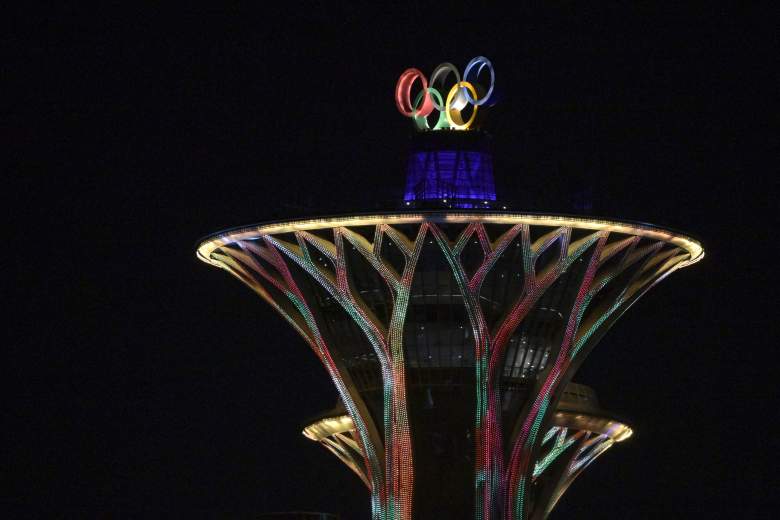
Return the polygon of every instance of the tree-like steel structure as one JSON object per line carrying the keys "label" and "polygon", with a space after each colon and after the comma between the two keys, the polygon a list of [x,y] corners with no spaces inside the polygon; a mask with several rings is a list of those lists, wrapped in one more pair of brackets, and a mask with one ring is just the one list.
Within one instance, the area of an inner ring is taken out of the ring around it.
{"label": "tree-like steel structure", "polygon": [[[616,440],[591,421],[568,426],[555,418],[561,399],[579,365],[617,318],[655,284],[674,271],[702,259],[703,250],[697,241],[673,232],[641,224],[572,217],[491,212],[437,211],[336,217],[266,224],[223,232],[204,240],[198,248],[198,258],[226,270],[253,289],[290,323],[317,354],[335,384],[353,433],[340,439],[353,451],[338,454],[359,473],[370,490],[372,519],[444,518],[515,519],[544,518],[573,478],[594,458]],[[557,465],[555,484],[545,484],[544,472],[568,449],[574,456]]]}

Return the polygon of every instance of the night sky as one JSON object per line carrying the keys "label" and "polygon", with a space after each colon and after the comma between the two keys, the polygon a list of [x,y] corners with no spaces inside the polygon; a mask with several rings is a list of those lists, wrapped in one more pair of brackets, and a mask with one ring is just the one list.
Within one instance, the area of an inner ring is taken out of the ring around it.
{"label": "night sky", "polygon": [[463,67],[476,54],[490,57],[495,67],[501,98],[485,125],[494,136],[496,185],[513,210],[573,213],[574,192],[591,192],[594,215],[642,221],[684,230],[703,241],[705,260],[670,276],[624,315],[585,363],[574,380],[595,387],[603,407],[630,420],[637,433],[593,464],[567,493],[552,518],[768,518],[776,503],[776,301],[775,230],[777,164],[765,161],[759,152],[779,135],[762,121],[769,110],[763,89],[778,78],[769,66],[777,54],[762,43],[769,9],[737,12],[675,7],[623,10],[482,10],[476,5],[393,5],[362,12],[321,3],[305,10],[247,12],[230,9],[64,11],[29,14],[2,36],[4,93],[0,111],[9,247],[2,265],[12,288],[6,293],[5,392],[3,400],[0,509],[21,517],[43,513],[90,518],[178,516],[244,517],[275,510],[315,510],[339,513],[347,520],[368,518],[368,496],[360,481],[330,454],[299,434],[306,420],[335,405],[336,393],[308,346],[264,303],[227,274],[195,260],[197,239],[220,229],[272,219],[391,208],[401,196],[410,123],[395,110],[392,93],[399,73],[410,66],[429,72],[443,60]]}

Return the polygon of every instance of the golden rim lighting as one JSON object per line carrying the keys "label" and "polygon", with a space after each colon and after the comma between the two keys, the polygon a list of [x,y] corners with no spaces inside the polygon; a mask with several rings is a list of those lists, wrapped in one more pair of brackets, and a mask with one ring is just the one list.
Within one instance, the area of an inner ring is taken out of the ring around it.
{"label": "golden rim lighting", "polygon": [[[572,429],[590,431],[594,433],[606,435],[616,442],[622,442],[633,435],[633,429],[629,426],[616,420],[608,419],[578,412],[558,411],[555,415],[553,421],[554,426],[565,427]],[[302,434],[307,438],[314,441],[320,441],[326,437],[354,430],[355,426],[348,414],[320,419],[308,425],[303,429]]]}
{"label": "golden rim lighting", "polygon": [[701,260],[704,256],[704,249],[698,241],[690,237],[671,231],[643,224],[608,220],[569,216],[510,213],[491,214],[448,212],[427,214],[419,213],[392,213],[369,215],[339,216],[287,221],[249,226],[225,231],[203,240],[199,245],[196,253],[199,259],[207,263],[220,267],[220,263],[210,258],[212,252],[223,245],[264,235],[338,227],[364,226],[382,224],[412,224],[424,222],[449,223],[465,223],[480,222],[486,224],[529,224],[547,226],[560,226],[597,231],[603,230],[665,241],[685,249],[691,256],[679,267],[685,267]]}

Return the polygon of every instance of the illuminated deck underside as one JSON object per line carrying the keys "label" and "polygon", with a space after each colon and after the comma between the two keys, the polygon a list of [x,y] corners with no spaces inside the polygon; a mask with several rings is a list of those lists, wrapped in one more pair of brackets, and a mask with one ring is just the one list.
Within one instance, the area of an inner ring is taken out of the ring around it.
{"label": "illuminated deck underside", "polygon": [[435,213],[400,213],[315,219],[254,226],[223,232],[201,243],[198,257],[233,274],[271,304],[304,338],[324,364],[351,419],[367,485],[371,491],[372,519],[447,518],[544,518],[557,498],[549,490],[558,487],[540,484],[546,473],[534,474],[552,449],[573,445],[570,437],[586,430],[557,424],[555,413],[567,384],[595,343],[627,308],[663,277],[704,257],[701,246],[691,238],[647,225],[563,216],[501,213],[443,212]]}

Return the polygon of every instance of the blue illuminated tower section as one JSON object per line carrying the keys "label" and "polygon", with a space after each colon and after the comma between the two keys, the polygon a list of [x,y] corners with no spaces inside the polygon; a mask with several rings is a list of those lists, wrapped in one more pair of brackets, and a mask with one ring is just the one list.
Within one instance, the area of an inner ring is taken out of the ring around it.
{"label": "blue illuminated tower section", "polygon": [[496,207],[497,201],[493,170],[490,136],[484,132],[429,131],[413,135],[408,161],[406,182],[403,202],[406,207],[425,208],[465,208],[470,209],[481,208],[488,209]]}

